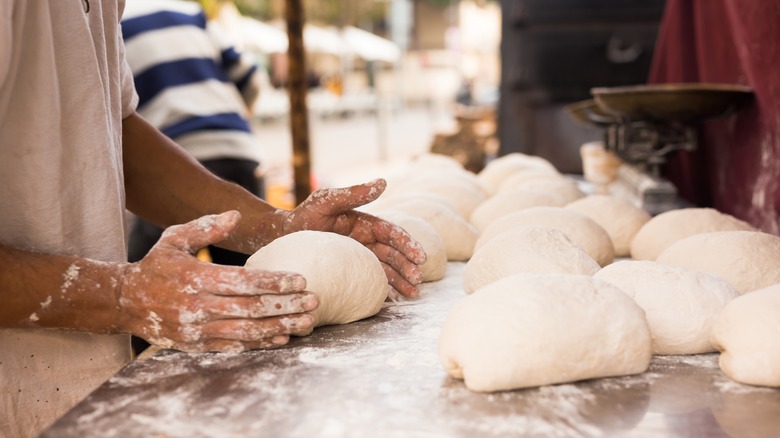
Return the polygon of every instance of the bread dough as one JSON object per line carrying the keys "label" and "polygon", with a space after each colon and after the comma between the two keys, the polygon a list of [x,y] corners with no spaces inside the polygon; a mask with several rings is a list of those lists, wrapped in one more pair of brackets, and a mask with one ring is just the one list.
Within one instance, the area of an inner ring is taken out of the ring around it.
{"label": "bread dough", "polygon": [[553,206],[562,207],[566,202],[561,198],[549,193],[519,189],[498,193],[478,206],[471,215],[470,222],[476,226],[480,233],[484,231],[490,223],[505,215],[528,208],[540,206]]}
{"label": "bread dough", "polygon": [[[306,290],[316,293],[320,302],[318,308],[313,311],[314,327],[335,324],[343,324],[369,317],[378,313],[389,293],[389,283],[380,262],[372,252],[354,239],[334,233],[315,231],[301,231],[280,237],[259,250],[247,260],[245,266],[249,268],[276,271],[285,271],[298,273],[304,276],[307,282]],[[312,329],[296,334],[303,335],[311,333]]]}
{"label": "bread dough", "polygon": [[440,358],[445,369],[452,377],[462,379],[470,390],[484,392],[506,390],[567,382],[600,377],[628,375],[645,372],[651,357],[650,333],[642,309],[627,295],[610,284],[587,276],[554,274],[520,274],[510,276],[486,286],[458,302],[447,315],[440,337]]}
{"label": "bread dough", "polygon": [[577,184],[574,180],[564,177],[555,177],[553,178],[538,178],[526,181],[521,184],[517,184],[514,188],[509,188],[506,190],[516,190],[520,189],[525,190],[549,193],[563,199],[565,205],[584,197],[586,195],[579,188]]}
{"label": "bread dough", "polygon": [[780,237],[766,233],[754,231],[722,231],[710,233],[698,234],[679,241],[667,248],[658,258],[659,262],[679,265],[717,275],[725,280],[743,294],[780,282]]}
{"label": "bread dough", "polygon": [[487,199],[486,194],[476,181],[460,176],[463,172],[435,172],[422,176],[412,177],[398,187],[398,190],[394,191],[393,196],[400,196],[404,193],[421,194],[430,193],[444,198],[460,215],[466,219],[470,217],[474,209]]}
{"label": "bread dough", "polygon": [[527,168],[515,172],[505,178],[498,190],[499,191],[510,190],[520,188],[525,184],[532,181],[541,180],[551,180],[555,181],[565,179],[566,177],[556,172],[552,172],[548,169],[536,168]]}
{"label": "bread dough", "polygon": [[588,216],[601,226],[608,234],[613,244],[614,252],[616,257],[629,257],[631,243],[640,228],[652,218],[647,212],[626,200],[606,195],[592,195],[575,201],[566,205],[566,208]]}
{"label": "bread dough", "polygon": [[444,205],[422,198],[412,198],[392,205],[389,209],[406,213],[424,219],[434,228],[444,241],[447,253],[447,259],[451,261],[466,261],[472,256],[475,243],[479,235],[478,230],[464,219],[454,210]]}
{"label": "bread dough", "polygon": [[550,162],[539,157],[518,153],[510,153],[494,160],[488,163],[482,171],[478,175],[484,186],[493,194],[497,193],[506,178],[517,172],[529,169],[539,169],[554,174],[558,174],[558,172]]}
{"label": "bread dough", "polygon": [[632,297],[645,312],[652,337],[653,353],[663,355],[694,354],[713,352],[715,348],[710,341],[710,337],[714,320],[728,303],[740,294],[724,280],[711,274],[696,271],[679,266],[663,264],[651,261],[619,261],[600,270],[594,277],[609,282]]}
{"label": "bread dough", "polygon": [[389,210],[377,213],[377,216],[399,226],[409,233],[412,238],[422,245],[427,257],[425,262],[420,267],[425,282],[436,281],[443,278],[447,267],[447,256],[445,243],[433,226],[421,218],[410,215],[406,213]]}
{"label": "bread dough", "polygon": [[719,360],[721,368],[725,374],[735,381],[752,385],[780,387],[780,284],[775,284],[735,299],[727,305],[714,324],[713,335],[713,343],[722,353]]}
{"label": "bread dough", "polygon": [[512,274],[533,272],[540,273],[558,273],[592,275],[599,271],[599,266],[589,255],[573,242],[560,230],[542,226],[524,226],[511,229],[500,234],[477,250],[466,265],[464,276],[464,289],[469,294],[484,286]]}
{"label": "bread dough", "polygon": [[664,212],[650,219],[636,234],[631,244],[630,254],[633,259],[642,260],[655,260],[664,250],[677,241],[696,234],[719,231],[742,230],[756,231],[754,227],[745,222],[711,208],[687,208]]}
{"label": "bread dough", "polygon": [[592,257],[601,266],[605,266],[614,260],[614,250],[611,239],[605,230],[593,220],[579,213],[559,207],[532,207],[523,210],[505,215],[488,225],[481,234],[475,246],[475,251],[479,250],[481,246],[505,231],[522,226],[537,225],[559,229],[576,244]]}

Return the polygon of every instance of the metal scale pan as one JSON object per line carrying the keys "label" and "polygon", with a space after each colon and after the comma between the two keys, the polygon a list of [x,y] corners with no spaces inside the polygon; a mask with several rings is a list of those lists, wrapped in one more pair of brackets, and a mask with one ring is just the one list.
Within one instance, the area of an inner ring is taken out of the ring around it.
{"label": "metal scale pan", "polygon": [[660,175],[660,167],[669,155],[679,150],[694,151],[698,144],[696,122],[730,114],[748,101],[752,95],[752,89],[743,85],[700,83],[675,83],[613,87],[599,87],[591,89],[594,100],[574,103],[567,108],[571,117],[579,123],[605,129],[605,147],[624,161],[618,172],[618,178],[611,187],[611,191],[621,193],[649,211],[658,213],[675,207],[678,199],[675,187]]}
{"label": "metal scale pan", "polygon": [[746,86],[733,84],[689,83],[676,83],[670,84],[638,85],[634,86],[593,88],[591,92],[598,107],[605,113],[632,120],[694,121],[727,115],[746,102],[752,95],[752,89]]}

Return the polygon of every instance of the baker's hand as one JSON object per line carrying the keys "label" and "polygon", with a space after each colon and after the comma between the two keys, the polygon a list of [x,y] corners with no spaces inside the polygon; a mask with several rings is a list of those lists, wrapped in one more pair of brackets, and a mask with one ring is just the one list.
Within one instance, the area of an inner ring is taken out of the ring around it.
{"label": "baker's hand", "polygon": [[193,255],[201,248],[224,240],[236,228],[241,216],[236,210],[217,215],[206,216],[186,224],[170,227],[142,261],[127,266],[119,286],[119,302],[124,320],[119,325],[127,331],[137,335],[156,345],[192,352],[209,351],[241,351],[250,349],[278,347],[288,342],[289,334],[311,328],[313,321],[309,312],[319,305],[316,295],[304,291],[307,281],[299,274],[245,269],[240,267],[223,266],[201,262]]}
{"label": "baker's hand", "polygon": [[422,274],[418,266],[426,261],[426,256],[420,244],[415,241],[401,228],[371,215],[352,209],[376,200],[383,192],[386,187],[386,180],[378,179],[371,182],[346,188],[330,189],[322,189],[314,192],[302,203],[288,214],[284,226],[284,234],[302,230],[328,231],[351,237],[364,245],[374,253],[382,264],[390,284],[395,291],[407,297],[415,297],[419,295],[416,285],[422,282]]}

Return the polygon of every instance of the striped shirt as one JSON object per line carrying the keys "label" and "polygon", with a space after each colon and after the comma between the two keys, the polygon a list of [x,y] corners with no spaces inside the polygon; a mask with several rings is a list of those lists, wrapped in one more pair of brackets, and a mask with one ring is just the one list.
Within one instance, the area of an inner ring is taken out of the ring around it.
{"label": "striped shirt", "polygon": [[215,26],[208,23],[202,9],[197,3],[178,0],[129,0],[122,19],[122,31],[126,48],[126,57],[132,71],[139,99],[138,112],[151,123],[183,147],[198,160],[226,158],[261,160],[261,152],[247,119],[248,109],[258,90],[255,74],[257,67],[228,44]]}

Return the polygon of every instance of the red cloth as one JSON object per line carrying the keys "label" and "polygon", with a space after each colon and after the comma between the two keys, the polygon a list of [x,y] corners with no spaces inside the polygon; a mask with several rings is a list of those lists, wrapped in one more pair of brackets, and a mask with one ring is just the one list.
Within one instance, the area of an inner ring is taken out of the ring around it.
{"label": "red cloth", "polygon": [[780,235],[780,2],[773,0],[668,0],[660,30],[650,76],[649,83],[700,82],[743,84],[752,87],[756,98],[733,115],[702,122],[698,150],[692,153],[680,153],[670,159],[664,170],[667,177],[675,183],[684,197],[700,206],[712,206],[749,222],[765,231]]}

